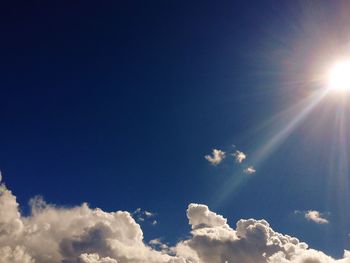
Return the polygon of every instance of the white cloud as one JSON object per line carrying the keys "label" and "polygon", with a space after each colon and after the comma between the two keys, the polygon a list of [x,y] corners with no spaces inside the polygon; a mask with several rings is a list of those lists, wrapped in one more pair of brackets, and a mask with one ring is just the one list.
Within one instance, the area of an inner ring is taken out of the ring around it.
{"label": "white cloud", "polygon": [[0,248],[0,263],[33,263],[35,262],[31,256],[27,253],[25,248],[23,247],[18,246],[12,247],[8,246],[4,246]]}
{"label": "white cloud", "polygon": [[15,196],[3,186],[4,190],[0,196],[0,258],[7,258],[3,263],[48,263],[70,263],[83,262],[114,262],[122,263],[129,262],[168,262],[176,257],[167,255],[152,249],[144,244],[142,231],[140,225],[135,222],[130,213],[121,211],[113,212],[105,212],[98,208],[92,209],[86,204],[70,208],[60,208],[47,204],[40,198],[36,198],[31,201],[31,215],[27,217],[22,216],[19,212]]}
{"label": "white cloud", "polygon": [[84,253],[79,256],[78,261],[80,263],[118,263],[118,261],[109,257],[102,258],[101,259],[99,255],[94,253],[95,254],[90,254]]}
{"label": "white cloud", "polygon": [[225,152],[221,150],[215,149],[212,150],[212,155],[206,155],[204,158],[208,161],[213,165],[217,165],[221,163],[225,157]]}
{"label": "white cloud", "polygon": [[232,229],[227,223],[227,220],[213,212],[211,212],[207,206],[192,204],[188,207],[187,214],[192,230],[192,237],[178,243],[175,250],[178,256],[181,256],[187,259],[191,259],[195,262],[215,263],[232,262],[248,263],[252,262],[257,263],[350,263],[350,256],[348,252],[344,252],[344,258],[339,260],[334,259],[320,251],[309,249],[307,244],[298,240],[297,238],[275,232],[265,220],[260,220],[250,219],[246,220],[242,219],[237,222],[236,229]]}
{"label": "white cloud", "polygon": [[187,210],[187,216],[189,220],[189,223],[193,229],[199,228],[205,226],[218,226],[225,225],[227,221],[225,218],[210,211],[208,207],[206,205],[196,204],[190,204]]}
{"label": "white cloud", "polygon": [[[133,217],[136,218],[137,221],[142,222],[149,221],[156,216],[156,213],[145,210],[140,209],[142,208],[137,208],[132,214]],[[153,225],[157,224],[157,220],[153,219],[150,223]]]}
{"label": "white cloud", "polygon": [[346,252],[343,259],[336,260],[320,251],[309,249],[306,243],[300,241],[296,238],[275,232],[265,220],[242,219],[237,222],[236,228],[231,228],[224,217],[213,212],[205,205],[197,204],[190,204],[187,210],[187,216],[192,230],[189,238],[180,241],[173,247],[169,247],[159,240],[153,240],[146,244],[143,239],[143,232],[130,213],[122,211],[112,212],[105,212],[98,208],[92,209],[86,204],[70,208],[62,208],[46,204],[42,198],[34,198],[31,202],[31,213],[28,217],[20,214],[15,196],[3,184],[0,196],[0,263],[142,263],[221,263],[225,262],[256,263],[350,263],[350,254]]}
{"label": "white cloud", "polygon": [[321,213],[315,210],[310,210],[305,213],[305,218],[310,221],[312,221],[318,224],[326,224],[330,222],[326,219],[326,217],[325,219]]}
{"label": "white cloud", "polygon": [[155,214],[153,212],[145,211],[144,212],[145,216],[148,217],[153,217]]}
{"label": "white cloud", "polygon": [[241,163],[246,159],[247,155],[241,151],[237,150],[232,154],[236,163]]}
{"label": "white cloud", "polygon": [[149,245],[156,249],[158,249],[163,252],[166,253],[171,253],[171,251],[168,245],[167,244],[162,242],[160,238],[155,238],[157,239],[153,239],[148,242]]}
{"label": "white cloud", "polygon": [[247,174],[252,174],[256,172],[255,168],[252,166],[250,166],[246,168],[242,171]]}
{"label": "white cloud", "polygon": [[149,244],[152,245],[156,246],[157,245],[161,245],[162,243],[160,238],[155,238],[157,239],[153,239],[149,241]]}

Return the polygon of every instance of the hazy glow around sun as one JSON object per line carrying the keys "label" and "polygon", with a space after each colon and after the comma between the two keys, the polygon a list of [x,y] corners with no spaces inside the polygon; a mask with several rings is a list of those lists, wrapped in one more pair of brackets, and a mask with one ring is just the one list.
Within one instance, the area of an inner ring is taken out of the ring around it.
{"label": "hazy glow around sun", "polygon": [[337,63],[332,67],[330,72],[329,75],[329,87],[331,90],[344,92],[346,91],[350,91],[350,60],[348,61],[342,61]]}

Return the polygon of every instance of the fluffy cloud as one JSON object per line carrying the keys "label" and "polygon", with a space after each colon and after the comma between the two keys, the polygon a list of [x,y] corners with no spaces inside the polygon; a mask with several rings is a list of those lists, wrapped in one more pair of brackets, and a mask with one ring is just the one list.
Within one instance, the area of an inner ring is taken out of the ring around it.
{"label": "fluffy cloud", "polygon": [[101,258],[100,257],[98,254],[86,254],[86,253],[79,256],[78,261],[80,263],[118,263],[118,261],[109,257]]}
{"label": "fluffy cloud", "polygon": [[252,174],[256,172],[255,168],[252,166],[250,166],[246,168],[242,171],[246,174]]}
{"label": "fluffy cloud", "polygon": [[206,205],[190,204],[188,208],[187,213],[192,230],[192,237],[177,244],[176,249],[177,255],[196,262],[211,263],[237,262],[274,263],[350,263],[350,256],[348,252],[344,252],[344,259],[336,260],[319,251],[313,249],[309,249],[307,244],[298,240],[297,238],[275,232],[265,220],[260,220],[250,219],[246,220],[242,219],[237,222],[236,229],[232,229],[227,223],[227,220],[213,212],[212,213]]}
{"label": "fluffy cloud", "polygon": [[28,217],[20,214],[15,196],[2,184],[0,194],[0,263],[139,263],[143,262],[152,263],[221,263],[230,262],[251,263],[350,263],[349,253],[345,253],[343,259],[336,260],[319,251],[309,249],[307,245],[296,238],[275,232],[265,220],[245,219],[238,220],[235,228],[231,228],[224,217],[213,212],[205,205],[197,204],[190,204],[187,210],[187,215],[191,229],[190,237],[177,243],[174,247],[169,247],[158,239],[150,241],[148,246],[143,239],[143,232],[130,213],[122,211],[112,212],[105,212],[98,208],[92,209],[86,204],[70,208],[62,208],[47,204],[42,198],[38,197],[31,200],[31,213]]}
{"label": "fluffy cloud", "polygon": [[23,247],[16,246],[12,248],[9,246],[4,246],[0,248],[0,263],[33,263],[35,262],[29,254],[27,253],[25,248]]}
{"label": "fluffy cloud", "polygon": [[163,252],[168,253],[172,253],[172,248],[169,247],[168,244],[161,242],[163,241],[159,238],[155,238],[157,239],[153,239],[148,242],[149,245],[154,248],[162,251]]}
{"label": "fluffy cloud", "polygon": [[11,191],[2,186],[3,191],[0,196],[0,262],[13,263],[65,263],[88,262],[120,263],[135,262],[176,262],[177,258],[154,250],[144,244],[142,230],[132,217],[130,213],[121,211],[113,212],[105,212],[100,209],[92,209],[86,204],[70,208],[60,208],[45,203],[42,198],[31,199],[31,216],[25,217],[20,215],[16,198]]}
{"label": "fluffy cloud", "polygon": [[318,224],[326,224],[330,222],[325,218],[321,217],[324,216],[319,212],[315,210],[310,210],[305,213],[305,217],[306,219],[314,222]]}
{"label": "fluffy cloud", "polygon": [[213,165],[217,165],[221,163],[225,157],[225,152],[221,150],[215,149],[212,150],[212,155],[208,155],[204,156],[205,159]]}
{"label": "fluffy cloud", "polygon": [[241,163],[246,159],[247,155],[241,151],[237,150],[231,155],[233,156],[236,163]]}

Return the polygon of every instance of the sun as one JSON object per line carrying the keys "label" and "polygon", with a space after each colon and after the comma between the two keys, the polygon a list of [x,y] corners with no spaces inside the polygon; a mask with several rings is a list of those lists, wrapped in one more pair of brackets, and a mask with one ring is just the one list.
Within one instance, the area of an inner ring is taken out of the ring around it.
{"label": "sun", "polygon": [[339,92],[350,92],[350,60],[345,60],[337,63],[331,68],[329,75],[329,89]]}

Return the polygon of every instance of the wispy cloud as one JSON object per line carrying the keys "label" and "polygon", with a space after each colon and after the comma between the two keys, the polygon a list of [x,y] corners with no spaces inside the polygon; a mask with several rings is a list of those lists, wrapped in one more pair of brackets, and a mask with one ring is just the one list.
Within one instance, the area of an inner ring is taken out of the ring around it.
{"label": "wispy cloud", "polygon": [[144,213],[146,217],[151,217],[155,216],[155,213],[145,210]]}
{"label": "wispy cloud", "polygon": [[323,217],[325,216],[318,211],[314,210],[310,210],[305,212],[305,218],[310,221],[312,221],[318,224],[327,224],[330,222],[325,218]]}
{"label": "wispy cloud", "polygon": [[242,163],[247,157],[247,156],[244,152],[237,150],[231,155],[233,156],[236,163]]}
{"label": "wispy cloud", "polygon": [[161,238],[155,238],[157,239],[153,239],[148,242],[149,245],[153,248],[157,250],[159,250],[163,252],[164,253],[171,253],[171,248],[167,245],[169,244],[164,243]]}
{"label": "wispy cloud", "polygon": [[254,174],[256,171],[254,167],[252,166],[250,166],[246,168],[242,171],[246,174]]}
{"label": "wispy cloud", "polygon": [[137,208],[132,214],[134,218],[136,218],[137,221],[142,222],[148,221],[152,219],[153,218],[153,221],[149,223],[153,224],[151,225],[155,225],[157,224],[157,220],[154,219],[154,218],[156,215],[156,213],[145,210],[140,209],[142,208]]}
{"label": "wispy cloud", "polygon": [[213,165],[215,165],[215,166],[220,164],[226,156],[224,151],[217,149],[213,149],[211,155],[205,155],[204,158]]}

